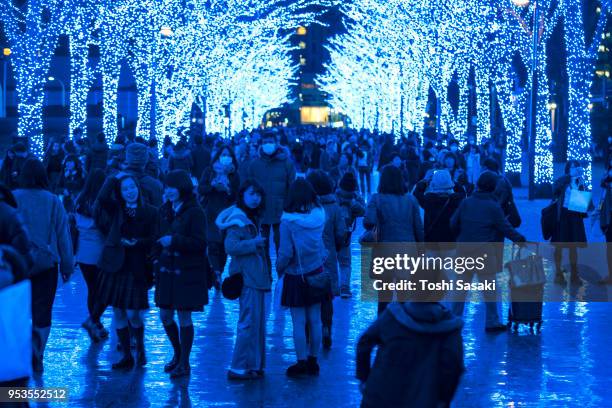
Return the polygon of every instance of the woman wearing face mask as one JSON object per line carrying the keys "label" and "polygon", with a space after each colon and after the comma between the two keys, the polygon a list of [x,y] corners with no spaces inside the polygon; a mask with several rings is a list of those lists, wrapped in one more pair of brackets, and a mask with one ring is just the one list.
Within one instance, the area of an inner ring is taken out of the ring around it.
{"label": "woman wearing face mask", "polygon": [[224,146],[217,150],[212,159],[211,164],[204,172],[199,183],[198,191],[201,204],[206,215],[207,228],[208,258],[216,277],[214,284],[215,288],[219,289],[221,276],[227,261],[227,255],[224,248],[222,235],[215,223],[216,218],[222,210],[236,203],[236,194],[240,184],[240,179],[237,171],[238,167],[234,154],[230,146]]}
{"label": "woman wearing face mask", "polygon": [[553,186],[553,196],[557,203],[557,227],[553,233],[551,241],[555,247],[554,255],[556,276],[555,274],[555,283],[565,284],[564,272],[561,267],[563,249],[569,249],[570,271],[570,278],[572,283],[580,283],[577,268],[577,248],[586,245],[586,233],[584,223],[584,218],[588,215],[585,213],[577,212],[568,209],[572,190],[586,191],[587,189],[583,176],[584,169],[579,161],[571,160],[566,163],[565,170],[565,175],[556,180]]}
{"label": "woman wearing face mask", "polygon": [[57,192],[57,186],[62,173],[63,164],[65,155],[60,143],[53,141],[49,145],[49,147],[45,153],[44,160],[43,160],[49,181],[50,191]]}
{"label": "woman wearing face mask", "polygon": [[128,320],[136,341],[137,352],[136,365],[141,366],[146,364],[144,345],[144,328],[140,312],[149,307],[148,290],[152,282],[152,269],[148,262],[151,249],[157,237],[158,225],[158,216],[156,208],[144,203],[137,181],[131,176],[120,172],[102,188],[96,203],[110,218],[110,228],[105,240],[99,265],[102,272],[98,284],[98,301],[102,304],[112,306],[117,335],[122,347],[123,356],[121,360],[112,365],[112,369],[131,369],[135,363],[130,348],[130,331],[128,327]]}
{"label": "woman wearing face mask", "polygon": [[65,207],[68,212],[72,212],[74,208],[74,200],[83,187],[85,182],[84,174],[80,160],[76,155],[70,155],[65,158],[64,162],[63,171],[59,180],[58,189],[64,197],[63,198]]}
{"label": "woman wearing face mask", "polygon": [[[206,250],[206,222],[205,215],[195,197],[193,184],[189,173],[183,170],[176,170],[168,173],[165,179],[165,197],[167,201],[160,210],[160,238],[157,245],[156,280],[155,301],[160,310],[160,318],[173,349],[173,356],[169,363],[165,365],[164,371],[170,373],[171,378],[188,376],[191,372],[189,361],[194,335],[194,329],[191,316],[193,311],[201,311],[208,302],[207,281],[208,262],[205,256]],[[178,316],[179,326],[174,321],[175,310]]]}
{"label": "woman wearing face mask", "polygon": [[216,221],[218,227],[225,232],[225,247],[231,258],[229,269],[229,275],[242,274],[244,283],[240,297],[240,312],[237,327],[236,339],[232,361],[228,374],[229,380],[247,380],[263,378],[265,358],[265,310],[264,299],[265,293],[270,291],[271,281],[268,271],[266,252],[266,240],[261,236],[260,225],[260,217],[263,209],[264,199],[264,191],[254,180],[248,180],[240,187],[237,204],[221,212]]}

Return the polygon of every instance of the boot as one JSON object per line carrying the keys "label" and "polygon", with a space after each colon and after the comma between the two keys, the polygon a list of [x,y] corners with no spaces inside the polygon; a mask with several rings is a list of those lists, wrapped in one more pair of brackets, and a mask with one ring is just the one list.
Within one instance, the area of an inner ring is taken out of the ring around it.
{"label": "boot", "polygon": [[317,358],[312,356],[308,356],[307,363],[306,361],[308,375],[317,376],[319,375],[320,368],[317,361]]}
{"label": "boot", "polygon": [[306,376],[309,373],[307,361],[305,360],[297,360],[299,361],[295,364],[289,367],[286,371],[286,375],[289,377],[294,378],[298,378]]}
{"label": "boot", "polygon": [[109,335],[109,334],[108,330],[104,327],[100,321],[99,320],[96,324],[95,322],[95,326],[97,330],[97,334],[100,339],[108,339]]}
{"label": "boot", "polygon": [[85,329],[87,332],[92,342],[97,343],[101,340],[101,338],[98,333],[98,329],[96,325],[91,319],[92,318],[89,318],[81,324],[81,327]]}
{"label": "boot", "polygon": [[144,345],[144,326],[136,328],[132,328],[132,332],[136,340],[136,364],[141,367],[147,363]]}
{"label": "boot", "polygon": [[565,276],[564,278],[563,272],[557,271],[555,275],[555,283],[562,285],[565,285],[566,283]]}
{"label": "boot", "polygon": [[32,361],[33,371],[39,374],[44,371],[43,362],[43,357],[45,348],[48,338],[50,331],[50,326],[46,327],[33,327],[32,336]]}
{"label": "boot", "polygon": [[122,347],[123,352],[123,356],[121,360],[116,363],[112,364],[112,369],[123,369],[130,370],[134,365],[134,360],[131,353],[130,346],[130,334],[128,326],[120,329],[116,329],[117,336]]}
{"label": "boot", "polygon": [[572,270],[570,274],[570,282],[573,284],[578,284],[582,282],[577,271],[578,270]]}
{"label": "boot", "polygon": [[173,350],[173,356],[171,360],[165,365],[164,370],[166,373],[173,371],[177,366],[180,360],[181,349],[179,337],[179,330],[177,325],[174,321],[169,325],[164,325],[165,331],[171,343]]}
{"label": "boot", "polygon": [[180,346],[181,348],[179,364],[177,366],[171,373],[171,378],[178,378],[188,376],[190,375],[190,370],[189,359],[194,337],[194,329],[193,325],[184,327],[180,327]]}

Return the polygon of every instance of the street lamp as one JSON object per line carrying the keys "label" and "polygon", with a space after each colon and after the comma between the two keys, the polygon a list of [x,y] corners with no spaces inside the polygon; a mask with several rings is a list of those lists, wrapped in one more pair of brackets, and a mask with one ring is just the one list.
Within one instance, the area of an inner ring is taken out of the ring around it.
{"label": "street lamp", "polygon": [[[529,100],[528,121],[528,135],[529,147],[528,151],[529,169],[529,181],[528,196],[529,200],[534,200],[536,195],[535,182],[535,146],[536,132],[534,131],[535,121],[534,109],[536,109],[537,103],[536,84],[539,35],[538,25],[540,17],[540,9],[537,1],[533,1],[533,7],[534,9],[532,35],[532,64],[531,69],[532,73],[531,84],[531,91]],[[530,5],[530,0],[510,0],[516,7],[526,7]]]}
{"label": "street lamp", "polygon": [[49,76],[48,79],[50,82],[53,81],[57,80],[58,81],[61,87],[61,91],[62,107],[65,107],[65,87],[64,82],[52,76]]}

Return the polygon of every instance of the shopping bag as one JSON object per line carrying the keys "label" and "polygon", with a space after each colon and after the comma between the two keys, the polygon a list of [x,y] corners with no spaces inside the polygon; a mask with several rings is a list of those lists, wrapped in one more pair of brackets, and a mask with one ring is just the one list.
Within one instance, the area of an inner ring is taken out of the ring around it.
{"label": "shopping bag", "polygon": [[25,280],[0,290],[0,336],[0,382],[18,379],[31,376],[32,356],[31,297],[31,285],[29,280]]}
{"label": "shopping bag", "polygon": [[539,253],[531,254],[524,258],[521,257],[521,248],[519,248],[515,255],[513,253],[513,259],[505,264],[510,274],[510,286],[516,288],[535,285],[543,285],[546,281],[543,258]]}
{"label": "shopping bag", "polygon": [[592,199],[592,194],[591,192],[576,190],[571,190],[570,195],[568,206],[568,210],[581,213],[587,213]]}

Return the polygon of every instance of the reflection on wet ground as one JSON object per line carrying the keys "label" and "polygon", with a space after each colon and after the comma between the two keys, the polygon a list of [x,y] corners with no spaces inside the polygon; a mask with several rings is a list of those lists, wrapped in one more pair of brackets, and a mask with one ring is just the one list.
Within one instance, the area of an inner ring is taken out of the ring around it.
{"label": "reflection on wet ground", "polygon": [[[360,302],[357,296],[350,300],[335,299],[333,348],[321,355],[321,377],[297,381],[285,378],[284,369],[294,362],[290,318],[287,312],[273,310],[272,294],[268,296],[267,375],[263,381],[235,384],[227,381],[226,374],[232,352],[238,305],[215,294],[205,312],[195,315],[196,338],[192,356],[192,377],[188,380],[171,382],[163,370],[170,348],[155,308],[146,313],[146,344],[149,363],[145,368],[122,374],[110,370],[111,361],[117,358],[114,339],[93,347],[80,324],[86,317],[85,286],[79,275],[73,281],[59,289],[55,305],[53,326],[45,358],[46,369],[43,377],[32,382],[37,385],[69,387],[70,406],[131,407],[153,406],[172,407],[240,406],[249,407],[341,407],[359,405],[360,396],[354,374],[355,345],[359,335],[375,317],[376,304]],[[484,306],[470,303],[466,308],[464,334],[466,370],[454,403],[457,407],[612,406],[612,370],[609,347],[612,328],[610,321],[612,305],[605,303],[547,303],[544,308],[544,325],[541,335],[532,335],[526,330],[513,334],[487,335],[484,331]],[[544,202],[529,203],[519,202],[524,220],[535,220]],[[358,245],[354,243],[353,293],[359,292]],[[539,239],[538,223],[527,221],[521,230],[531,240]],[[103,320],[107,328],[112,323],[108,312]],[[591,230],[592,239],[602,239]]]}

